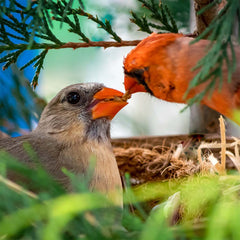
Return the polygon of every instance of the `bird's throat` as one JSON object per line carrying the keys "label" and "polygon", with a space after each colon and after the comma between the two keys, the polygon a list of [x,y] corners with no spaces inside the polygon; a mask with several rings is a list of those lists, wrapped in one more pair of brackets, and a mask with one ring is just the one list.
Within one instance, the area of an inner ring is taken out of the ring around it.
{"label": "bird's throat", "polygon": [[100,118],[98,119],[92,120],[88,126],[87,124],[85,131],[86,131],[85,138],[86,141],[95,141],[99,143],[103,142],[107,144],[110,144],[110,120],[106,118]]}

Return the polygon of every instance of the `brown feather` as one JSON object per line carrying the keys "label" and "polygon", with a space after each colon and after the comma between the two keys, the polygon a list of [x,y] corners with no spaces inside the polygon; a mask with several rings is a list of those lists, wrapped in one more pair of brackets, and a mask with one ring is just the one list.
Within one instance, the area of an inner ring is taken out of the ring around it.
{"label": "brown feather", "polygon": [[[93,120],[91,117],[91,111],[88,107],[93,99],[93,95],[100,90],[103,86],[99,84],[77,84],[68,87],[62,90],[46,107],[43,112],[37,128],[29,134],[24,136],[13,138],[0,138],[0,149],[8,152],[22,162],[32,167],[36,166],[23,147],[24,142],[28,142],[36,153],[43,167],[58,181],[68,190],[72,190],[68,177],[62,171],[63,167],[76,174],[86,175],[89,167],[89,161],[92,157],[96,158],[96,164],[90,184],[90,190],[96,191],[100,191],[107,194],[117,189],[121,192],[121,181],[115,157],[112,150],[109,133],[110,122],[107,118],[102,118]],[[72,106],[65,99],[67,94],[72,91],[78,91],[81,95],[81,104]],[[122,198],[118,195],[114,201],[122,205]]]}

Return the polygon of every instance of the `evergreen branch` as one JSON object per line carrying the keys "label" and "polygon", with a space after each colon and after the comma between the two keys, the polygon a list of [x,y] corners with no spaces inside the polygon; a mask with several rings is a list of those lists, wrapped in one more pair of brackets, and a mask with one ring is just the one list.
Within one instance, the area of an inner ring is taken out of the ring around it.
{"label": "evergreen branch", "polygon": [[[80,25],[79,20],[76,14],[72,15],[74,16],[74,19],[76,28],[75,28],[78,33],[79,31],[79,34],[84,42],[89,42],[90,41],[86,36],[81,30],[81,29]],[[73,28],[73,32],[76,32],[74,30]]]}
{"label": "evergreen branch", "polygon": [[[48,35],[35,33],[35,37],[41,38],[43,40],[47,40],[52,41],[52,40]],[[53,42],[55,42],[54,40]]]}
{"label": "evergreen branch", "polygon": [[[91,15],[84,10],[83,2],[78,0],[81,9],[73,9],[73,0],[68,1],[64,0],[59,1],[49,0],[28,1],[28,3],[24,5],[21,1],[15,0],[10,0],[10,5],[0,4],[0,24],[1,29],[0,34],[0,53],[4,53],[4,51],[11,51],[6,56],[0,57],[0,62],[5,64],[3,68],[7,68],[12,63],[16,62],[18,57],[23,51],[31,49],[39,49],[43,50],[41,54],[35,57],[22,65],[21,70],[36,62],[36,73],[33,80],[33,86],[36,86],[39,73],[42,68],[45,56],[50,49],[68,48],[97,47],[102,47],[106,48],[111,47],[134,46],[140,41],[122,41],[121,39],[113,29],[110,22],[106,20],[102,21],[96,16]],[[82,31],[78,15],[86,17],[98,24],[100,28],[101,28],[111,35],[117,42],[92,42]],[[55,20],[60,22],[66,26],[70,26],[69,31],[79,35],[84,43],[64,43],[52,32],[53,22]],[[41,43],[37,42],[40,39],[44,41]],[[47,41],[51,41],[53,43],[48,43]]]}
{"label": "evergreen branch", "polygon": [[38,84],[38,80],[40,72],[43,67],[44,60],[48,51],[49,50],[44,50],[39,56],[38,60],[35,64],[34,67],[37,68],[35,74],[31,83],[31,85],[34,87],[32,88],[36,88],[36,87]]}
{"label": "evergreen branch", "polygon": [[190,106],[191,106],[195,103],[197,102],[201,102],[201,101],[206,94],[210,92],[210,90],[214,88],[216,83],[216,79],[213,79],[207,86],[203,91],[196,95],[192,98],[188,100],[188,106],[186,106],[182,111],[181,109],[181,113],[183,111]]}
{"label": "evergreen branch", "polygon": [[[73,12],[70,8],[72,4],[72,2],[65,3],[67,2],[65,1],[61,1],[63,2],[57,2],[57,7],[59,7],[54,10],[54,15],[53,20],[58,21],[62,24],[61,25],[64,23],[68,24],[70,27],[71,28],[67,31],[72,32],[78,34],[84,42],[88,42],[89,40],[86,36],[81,30],[80,24],[77,16],[76,12]],[[68,15],[73,14],[74,22],[72,22],[68,16]]]}
{"label": "evergreen branch", "polygon": [[[24,50],[25,49],[20,49],[15,52],[11,54],[9,54],[5,57],[7,57],[5,61],[4,62],[6,62],[4,66],[1,68],[4,70],[6,70],[11,64],[16,63],[17,60],[19,56]],[[1,57],[0,62],[3,62],[2,59]]]}
{"label": "evergreen branch", "polygon": [[73,1],[74,0],[69,0],[66,4],[66,2],[67,1],[63,0],[64,5],[65,3],[65,8],[63,14],[62,19],[66,19],[65,18],[67,15],[68,9],[71,8]]}
{"label": "evergreen branch", "polygon": [[[5,27],[5,26],[9,28],[14,32],[22,36],[23,36],[24,40],[27,41],[29,40],[29,34],[26,29],[27,25],[23,23],[20,23],[12,22],[4,18],[0,18],[1,24],[2,28],[1,26],[2,32],[1,30],[1,35],[3,35],[7,36],[9,32],[6,32]],[[7,43],[7,39],[5,39],[1,42],[6,43]],[[19,35],[18,37],[20,37]]]}
{"label": "evergreen branch", "polygon": [[121,42],[122,41],[120,37],[118,36],[116,32],[114,32],[110,23],[108,20],[105,20],[105,24],[103,21],[99,20],[98,16],[94,17],[92,14],[85,12],[82,8],[81,10],[80,8],[76,10],[72,10],[72,13],[75,13],[80,15],[81,16],[87,17],[89,19],[93,21],[98,24],[99,24],[100,28],[104,29],[107,32],[111,35],[112,35],[113,39],[117,41],[117,42]]}
{"label": "evergreen branch", "polygon": [[[31,46],[31,50],[42,49],[56,49],[71,48],[75,49],[79,48],[96,47],[104,47],[102,48],[117,47],[135,46],[142,40],[134,40],[128,41],[122,40],[121,42],[109,41],[89,41],[88,43],[78,42],[71,42],[58,44],[44,43],[35,43]],[[28,48],[28,44],[13,44],[11,45],[0,45],[0,53],[4,51],[7,51],[19,49],[27,50]],[[3,58],[0,58],[0,62],[1,60]]]}
{"label": "evergreen branch", "polygon": [[6,62],[7,60],[13,56],[15,52],[12,52],[10,53],[5,56],[1,58],[0,59],[0,63]]}
{"label": "evergreen branch", "polygon": [[46,10],[44,10],[44,15],[46,18],[46,23],[50,25],[51,28],[53,28],[52,20],[50,15],[48,11]]}
{"label": "evergreen branch", "polygon": [[[48,25],[48,23],[46,19],[47,18],[43,18],[44,27],[47,35],[49,39],[50,40],[58,44],[61,44],[61,41],[53,34]],[[48,16],[47,12],[46,11],[44,15],[47,16]]]}
{"label": "evergreen branch", "polygon": [[1,21],[1,23],[10,28],[16,32],[20,33],[21,34],[23,26],[23,25],[18,23],[12,22],[6,19],[2,18]]}
{"label": "evergreen branch", "polygon": [[134,23],[138,26],[140,31],[146,32],[151,34],[152,32],[152,30],[148,27],[151,26],[149,22],[147,20],[145,16],[145,15],[140,18],[138,17],[136,13],[132,12],[131,13],[131,14],[133,18],[130,19],[130,21]]}
{"label": "evergreen branch", "polygon": [[43,56],[40,54],[38,55],[33,58],[28,62],[21,67],[20,68],[19,70],[23,70],[24,69],[36,61]]}
{"label": "evergreen branch", "polygon": [[31,49],[32,44],[34,43],[34,39],[37,29],[37,24],[33,26],[32,31],[30,35],[30,37],[28,43],[28,49]]}
{"label": "evergreen branch", "polygon": [[25,10],[25,7],[16,1],[14,1],[12,2],[16,5],[15,6],[23,10],[24,8]]}
{"label": "evergreen branch", "polygon": [[149,23],[146,18],[145,16],[139,17],[136,13],[132,12],[131,13],[133,17],[134,18],[129,20],[140,27],[140,30],[146,32],[150,33],[153,31],[149,28],[151,27],[155,27],[154,28],[163,30],[165,31],[177,33],[178,29],[175,21],[167,5],[162,2],[161,1],[159,5],[153,0],[137,0],[142,3],[144,7],[145,7],[149,10],[151,14],[150,17],[160,23],[160,25],[158,25],[154,23]]}
{"label": "evergreen branch", "polygon": [[149,22],[148,25],[156,29],[166,31],[168,30],[166,26],[160,26],[156,24]]}
{"label": "evergreen branch", "polygon": [[[213,90],[211,87],[215,87],[216,82],[218,82],[220,91],[223,83],[223,79],[222,68],[224,63],[226,63],[227,69],[228,82],[231,82],[232,75],[236,68],[236,58],[234,48],[232,41],[232,37],[233,29],[232,27],[236,18],[238,19],[238,23],[240,23],[240,18],[239,14],[240,8],[240,4],[239,0],[233,0],[227,2],[226,6],[221,11],[215,18],[202,34],[201,34],[192,42],[193,44],[203,38],[207,36],[211,41],[209,48],[206,55],[201,59],[193,70],[200,69],[200,70],[190,83],[188,90],[185,96],[189,93],[190,90],[200,84],[205,82],[210,81],[207,90],[195,97],[188,103],[191,104],[195,101],[201,101],[204,96],[208,91]],[[209,9],[208,5],[204,9]],[[210,84],[212,81],[215,84]],[[203,13],[203,11],[200,12]]]}
{"label": "evergreen branch", "polygon": [[16,18],[10,13],[9,12],[8,16],[15,24],[19,24],[19,21],[16,19],[18,18]]}
{"label": "evergreen branch", "polygon": [[1,25],[1,30],[0,34],[1,40],[0,41],[5,42],[7,44],[12,45],[12,43],[8,37],[6,31],[5,32],[5,27],[2,23]]}
{"label": "evergreen branch", "polygon": [[166,11],[168,16],[173,29],[173,30],[174,33],[178,33],[178,28],[176,24],[176,22],[173,17],[173,16],[170,11],[170,10],[166,4],[165,6],[165,11]]}
{"label": "evergreen branch", "polygon": [[83,10],[85,8],[83,3],[82,0],[78,0],[80,6]]}
{"label": "evergreen branch", "polygon": [[59,17],[56,17],[53,19],[62,23],[62,21],[66,23],[71,27],[68,31],[71,32],[78,34],[82,39],[84,42],[88,42],[90,41],[86,36],[81,30],[80,25],[77,18],[75,14],[74,15],[75,24],[67,17],[66,17],[63,19]]}
{"label": "evergreen branch", "polygon": [[[48,51],[49,50],[53,49],[57,49],[72,48],[72,49],[92,47],[101,47],[105,48],[114,47],[135,46],[141,41],[139,40],[134,40],[132,41],[123,41],[119,42],[113,41],[102,41],[96,42],[90,41],[86,43],[76,42],[71,42],[58,44],[42,43],[37,43],[35,42],[32,44],[30,49],[34,50],[38,49],[42,49],[43,51],[38,55],[29,61],[21,67],[21,71],[22,70],[30,65],[36,61],[37,61],[34,67],[37,67],[36,72],[32,81],[32,85],[35,89],[38,83],[38,77],[43,66],[44,59]],[[0,53],[1,53],[5,51],[12,51],[17,50],[17,51],[9,53],[8,55],[1,57],[0,58],[0,63],[6,62],[4,63],[6,63],[3,67],[4,70],[11,65],[11,64],[16,62],[20,54],[24,51],[29,49],[29,45],[27,44],[13,44],[9,45],[0,45]]]}
{"label": "evergreen branch", "polygon": [[[75,49],[79,48],[94,47],[101,47],[105,48],[114,47],[124,47],[131,46],[135,46],[142,40],[133,40],[129,41],[123,40],[121,42],[109,41],[90,41],[87,43],[75,42],[77,43],[72,42],[66,43],[60,46],[55,48],[71,48]],[[0,47],[1,49],[1,45]]]}
{"label": "evergreen branch", "polygon": [[8,34],[6,31],[6,35],[19,40],[25,41],[26,39],[23,37],[18,36],[14,34],[8,32]]}
{"label": "evergreen branch", "polygon": [[[237,66],[236,65],[236,61],[231,61],[229,64],[231,65],[229,73],[229,76],[228,80],[230,83],[232,74],[233,73]],[[230,42],[230,46],[232,58],[235,59],[236,59],[236,57],[234,47],[232,42]],[[240,37],[239,39],[239,44],[240,42]],[[239,34],[240,36],[240,31]]]}

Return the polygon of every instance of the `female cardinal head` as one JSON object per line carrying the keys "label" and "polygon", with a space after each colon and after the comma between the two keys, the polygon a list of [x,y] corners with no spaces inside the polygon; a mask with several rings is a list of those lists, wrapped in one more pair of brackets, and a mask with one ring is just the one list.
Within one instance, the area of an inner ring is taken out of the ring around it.
{"label": "female cardinal head", "polygon": [[124,94],[114,89],[104,87],[102,84],[94,83],[85,83],[83,84],[79,84],[71,85],[63,89],[48,103],[43,112],[36,131],[57,136],[58,139],[61,135],[68,139],[72,137],[77,138],[81,138],[81,136],[85,138],[91,137],[96,139],[109,137],[110,120],[128,103],[120,98]]}

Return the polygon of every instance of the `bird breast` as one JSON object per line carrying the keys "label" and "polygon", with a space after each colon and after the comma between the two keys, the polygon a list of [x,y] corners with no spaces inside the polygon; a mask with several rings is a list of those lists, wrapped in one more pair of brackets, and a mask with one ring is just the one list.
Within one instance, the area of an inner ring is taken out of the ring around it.
{"label": "bird breast", "polygon": [[90,181],[89,186],[90,190],[101,192],[110,196],[108,197],[113,200],[115,203],[122,204],[122,199],[121,195],[122,191],[122,186],[119,171],[117,164],[110,142],[108,144],[104,143],[100,143],[97,141],[87,141],[79,145],[71,146],[71,148],[66,149],[60,154],[59,158],[61,162],[60,164],[64,166],[69,170],[77,174],[87,175],[87,173],[91,168],[92,165],[94,167],[93,174]]}

